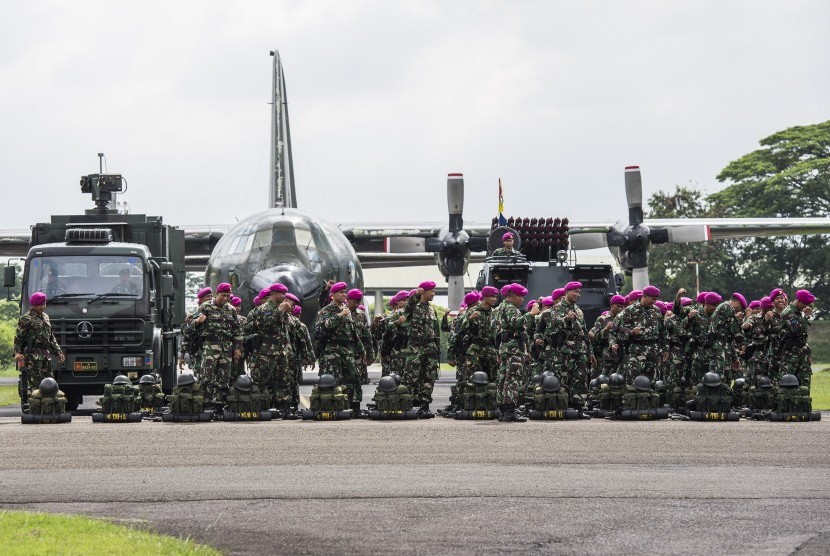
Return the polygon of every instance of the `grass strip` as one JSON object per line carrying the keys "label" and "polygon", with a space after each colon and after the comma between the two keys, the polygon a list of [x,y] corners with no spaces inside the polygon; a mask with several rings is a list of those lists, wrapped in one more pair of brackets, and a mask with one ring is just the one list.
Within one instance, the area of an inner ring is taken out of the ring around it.
{"label": "grass strip", "polygon": [[211,547],[197,544],[189,540],[166,536],[102,520],[78,516],[20,511],[0,511],[0,543],[6,556],[32,556],[56,554],[93,556],[98,555],[143,556],[149,554],[172,555],[220,555],[221,553]]}

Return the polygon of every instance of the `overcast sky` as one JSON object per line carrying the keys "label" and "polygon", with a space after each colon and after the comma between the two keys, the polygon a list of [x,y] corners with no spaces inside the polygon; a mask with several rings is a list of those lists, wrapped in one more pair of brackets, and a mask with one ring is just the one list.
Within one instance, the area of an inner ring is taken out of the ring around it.
{"label": "overcast sky", "polygon": [[631,163],[642,166],[645,193],[690,183],[711,193],[721,187],[714,178],[727,163],[756,148],[761,138],[791,126],[830,120],[830,3],[826,1],[659,1],[628,2],[479,1],[156,2],[0,1],[0,178],[4,195],[2,229],[25,228],[53,213],[75,213],[92,204],[80,194],[78,178],[98,170],[97,152],[106,152],[109,170],[128,177],[130,211],[161,215],[172,224],[228,224],[267,207],[271,49],[280,50],[286,77],[300,208],[334,222],[446,220],[446,173],[464,172],[467,188],[465,220],[486,222],[496,213],[498,177],[503,179],[507,216],[568,216],[573,220],[617,220],[626,216],[622,169]]}

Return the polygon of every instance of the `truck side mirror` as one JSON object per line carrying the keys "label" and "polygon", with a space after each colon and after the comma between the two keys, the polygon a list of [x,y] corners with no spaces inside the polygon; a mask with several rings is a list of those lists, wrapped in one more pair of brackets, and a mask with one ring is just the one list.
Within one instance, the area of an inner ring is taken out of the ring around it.
{"label": "truck side mirror", "polygon": [[161,283],[161,296],[165,298],[171,298],[174,296],[173,279],[174,278],[170,275],[165,274],[160,277]]}
{"label": "truck side mirror", "polygon": [[4,287],[9,288],[13,288],[16,284],[16,266],[6,266],[4,269]]}
{"label": "truck side mirror", "polygon": [[624,275],[620,273],[616,273],[614,277],[615,279],[615,283],[617,287],[617,291],[618,290],[622,289],[625,283],[625,279]]}

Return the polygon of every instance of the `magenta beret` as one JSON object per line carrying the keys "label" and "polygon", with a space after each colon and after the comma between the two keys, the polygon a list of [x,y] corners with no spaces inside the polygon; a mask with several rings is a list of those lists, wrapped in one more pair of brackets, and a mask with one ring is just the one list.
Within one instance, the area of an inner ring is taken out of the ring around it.
{"label": "magenta beret", "polygon": [[557,288],[552,291],[551,297],[554,302],[560,298],[565,294],[565,289],[563,288]]}
{"label": "magenta beret", "polygon": [[547,296],[542,299],[542,305],[545,306],[551,306],[555,303],[554,302],[553,298],[551,296]]}
{"label": "magenta beret", "polygon": [[[467,303],[462,302],[459,308],[459,310],[463,310],[467,308]],[[454,311],[450,313],[455,313]]]}
{"label": "magenta beret", "polygon": [[681,306],[685,307],[686,306],[690,305],[693,301],[691,298],[687,297],[682,297],[681,300]]}
{"label": "magenta beret", "polygon": [[361,300],[363,297],[363,293],[361,290],[354,288],[356,289],[352,289],[347,292],[347,298],[353,300]]}
{"label": "magenta beret", "polygon": [[497,289],[495,287],[491,286],[487,286],[483,287],[480,293],[482,298],[485,297],[494,297],[499,293]]}
{"label": "magenta beret", "polygon": [[746,299],[741,293],[735,292],[732,295],[732,299],[734,299],[738,300],[744,310],[747,306],[747,302]]}
{"label": "magenta beret", "polygon": [[298,305],[295,305],[292,309],[292,315],[297,316],[299,316],[300,315],[302,311],[302,307]]}
{"label": "magenta beret", "polygon": [[660,295],[660,291],[657,287],[650,285],[646,286],[643,290],[643,294],[644,296],[655,297],[659,297]]}
{"label": "magenta beret", "polygon": [[259,296],[258,294],[258,296],[254,298],[253,302],[255,306],[260,306],[264,301],[266,296]]}
{"label": "magenta beret", "polygon": [[232,288],[232,287],[230,283],[220,283],[217,287],[216,292],[219,293],[230,293]]}
{"label": "magenta beret", "polygon": [[607,310],[601,313],[601,316],[606,316],[610,314],[611,313]]}
{"label": "magenta beret", "polygon": [[571,281],[566,284],[564,288],[565,292],[577,289],[581,289],[583,287],[581,282],[575,281]]}
{"label": "magenta beret", "polygon": [[715,292],[708,292],[705,297],[704,303],[708,305],[716,305],[722,303],[722,297]]}
{"label": "magenta beret", "polygon": [[696,297],[696,302],[700,303],[704,303],[706,294],[710,292],[701,291]]}
{"label": "magenta beret", "polygon": [[207,295],[209,295],[213,294],[213,290],[209,287],[205,287],[205,288],[200,289],[197,294],[197,299],[200,299]]}
{"label": "magenta beret", "polygon": [[38,306],[42,305],[46,303],[47,297],[43,292],[35,292],[30,296],[29,301],[29,306]]}
{"label": "magenta beret", "polygon": [[280,283],[273,283],[269,288],[269,293],[287,293],[288,289],[284,284]]}
{"label": "magenta beret", "polygon": [[259,297],[263,298],[268,296],[270,293],[270,288],[264,288],[259,292],[258,297]]}
{"label": "magenta beret", "polygon": [[426,291],[431,290],[432,290],[436,287],[436,283],[432,281],[425,281],[420,283],[418,287]]}
{"label": "magenta beret", "polygon": [[238,306],[242,304],[242,299],[236,296],[232,296],[230,302],[233,306]]}
{"label": "magenta beret", "polygon": [[665,313],[668,311],[667,304],[664,302],[657,300],[654,305],[662,312],[660,313]]}
{"label": "magenta beret", "polygon": [[805,289],[801,289],[796,292],[795,296],[797,301],[808,305],[814,302],[816,298],[812,293]]}
{"label": "magenta beret", "polygon": [[532,298],[526,305],[526,310],[530,311],[537,303],[537,300],[533,299]]}
{"label": "magenta beret", "polygon": [[760,300],[754,300],[749,303],[749,308],[753,309],[757,309],[761,307],[761,303]]}
{"label": "magenta beret", "polygon": [[344,282],[338,282],[334,284],[333,284],[330,289],[330,293],[333,294],[341,291],[347,289],[348,285]]}
{"label": "magenta beret", "polygon": [[616,304],[620,305],[624,305],[627,303],[625,297],[621,295],[618,294],[611,297],[610,303],[611,305]]}
{"label": "magenta beret", "polygon": [[769,296],[771,300],[775,301],[774,300],[777,296],[782,295],[786,297],[786,295],[783,289],[779,288],[776,288],[771,291]]}
{"label": "magenta beret", "polygon": [[299,304],[300,303],[300,299],[295,295],[291,293],[286,293],[285,297],[290,300],[294,302],[295,304]]}
{"label": "magenta beret", "polygon": [[510,284],[506,284],[500,289],[500,293],[502,297],[506,297],[508,294],[510,290]]}
{"label": "magenta beret", "polygon": [[507,232],[503,234],[501,240],[504,241],[511,239],[515,239],[513,238],[513,234],[509,232]]}
{"label": "magenta beret", "polygon": [[639,290],[632,290],[627,296],[626,298],[629,304],[630,302],[636,301],[642,298],[643,295],[643,291]]}
{"label": "magenta beret", "polygon": [[409,296],[412,296],[417,294],[417,288],[415,288],[409,291]]}
{"label": "magenta beret", "polygon": [[527,295],[528,291],[524,286],[518,283],[513,283],[509,285],[509,292],[520,297]]}
{"label": "magenta beret", "polygon": [[763,297],[760,301],[760,307],[763,309],[769,309],[773,308],[773,304],[772,300],[768,297]]}
{"label": "magenta beret", "polygon": [[408,290],[402,290],[398,292],[393,297],[394,302],[396,303],[400,301],[405,300],[409,298],[411,294]]}
{"label": "magenta beret", "polygon": [[467,305],[471,305],[477,303],[480,299],[480,295],[479,293],[474,291],[475,292],[470,292],[465,295],[464,297],[464,301]]}

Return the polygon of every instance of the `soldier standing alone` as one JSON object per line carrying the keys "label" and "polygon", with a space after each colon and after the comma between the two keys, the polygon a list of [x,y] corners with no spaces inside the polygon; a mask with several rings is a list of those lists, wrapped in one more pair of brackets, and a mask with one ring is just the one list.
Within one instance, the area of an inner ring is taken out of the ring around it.
{"label": "soldier standing alone", "polygon": [[[24,389],[29,393],[37,389],[44,378],[53,377],[50,356],[57,356],[61,363],[65,361],[65,356],[52,331],[48,315],[45,312],[47,296],[41,292],[36,292],[29,297],[30,311],[19,318],[14,342],[14,357],[21,370],[19,390],[23,400]],[[24,384],[23,370],[27,376]]]}

